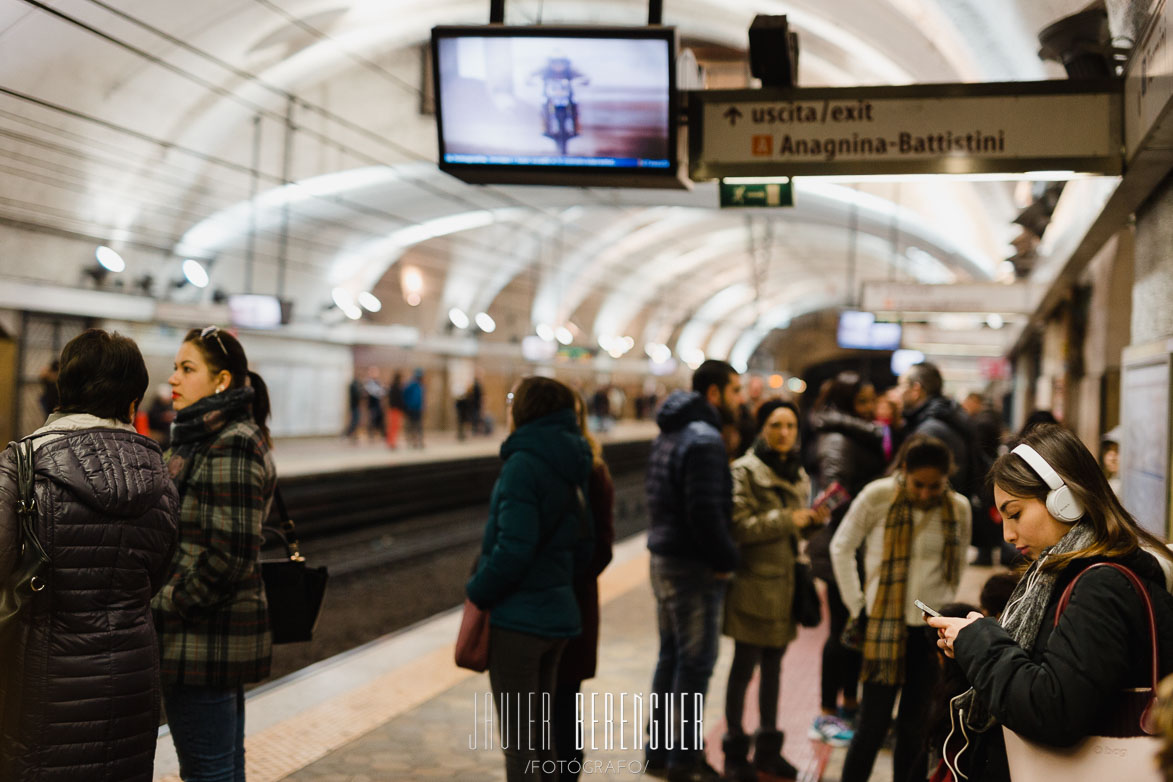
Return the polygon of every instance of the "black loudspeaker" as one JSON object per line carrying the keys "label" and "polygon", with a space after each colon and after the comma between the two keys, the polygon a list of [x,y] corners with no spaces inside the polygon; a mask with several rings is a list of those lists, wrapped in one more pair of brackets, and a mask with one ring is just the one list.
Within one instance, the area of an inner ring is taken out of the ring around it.
{"label": "black loudspeaker", "polygon": [[1041,48],[1038,55],[1045,60],[1054,60],[1062,63],[1070,79],[1088,79],[1107,78],[1115,75],[1111,52],[1110,35],[1107,12],[1101,4],[1064,18],[1043,29],[1038,35]]}
{"label": "black loudspeaker", "polygon": [[796,86],[799,48],[797,34],[789,30],[786,15],[756,15],[749,29],[749,52],[751,73],[767,87],[791,87]]}

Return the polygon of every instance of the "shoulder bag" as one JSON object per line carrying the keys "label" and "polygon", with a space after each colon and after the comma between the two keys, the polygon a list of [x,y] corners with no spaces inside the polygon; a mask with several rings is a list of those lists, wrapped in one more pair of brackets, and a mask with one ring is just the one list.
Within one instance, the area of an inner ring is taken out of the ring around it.
{"label": "shoulder bag", "polygon": [[262,532],[276,536],[283,545],[285,555],[279,559],[261,560],[261,573],[267,601],[272,643],[277,644],[311,641],[319,615],[328,578],[327,567],[310,568],[300,552],[293,522],[290,518],[278,487],[273,497],[281,520],[281,527],[265,526]]}
{"label": "shoulder bag", "polygon": [[[464,602],[462,616],[454,651],[455,662],[458,667],[481,673],[489,668],[490,612],[480,608],[466,597]],[[579,523],[579,538],[592,537],[591,521],[582,489],[574,483],[575,499],[575,510]],[[539,551],[545,548],[548,538],[539,542]],[[476,572],[476,560],[471,571]]]}
{"label": "shoulder bag", "polygon": [[1149,593],[1132,570],[1115,563],[1101,562],[1090,566],[1077,575],[1062,594],[1054,619],[1056,627],[1079,578],[1095,567],[1111,567],[1125,575],[1142,600],[1147,618],[1151,653],[1151,687],[1123,691],[1117,706],[1107,711],[1098,735],[1089,736],[1072,747],[1060,748],[1046,746],[1027,740],[1005,727],[1003,731],[1011,778],[1015,782],[1030,782],[1053,779],[1069,782],[1101,782],[1112,779],[1133,782],[1162,782],[1164,778],[1155,762],[1161,743],[1156,725],[1157,699],[1156,692],[1159,670],[1158,644],[1155,618]]}
{"label": "shoulder bag", "polygon": [[19,541],[17,560],[12,572],[0,588],[0,639],[4,639],[11,635],[21,614],[29,604],[33,596],[45,589],[51,563],[36,534],[36,521],[38,513],[34,489],[33,447],[30,440],[9,443],[8,448],[13,454],[17,480],[15,510],[18,522]]}

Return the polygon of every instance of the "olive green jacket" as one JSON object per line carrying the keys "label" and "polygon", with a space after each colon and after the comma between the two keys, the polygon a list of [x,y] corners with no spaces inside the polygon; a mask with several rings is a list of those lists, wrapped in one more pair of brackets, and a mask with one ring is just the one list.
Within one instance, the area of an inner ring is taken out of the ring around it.
{"label": "olive green jacket", "polygon": [[809,505],[810,483],[806,473],[800,469],[799,480],[793,483],[785,481],[751,451],[732,463],[733,494],[732,535],[740,550],[740,564],[734,574],[726,600],[723,633],[741,642],[775,648],[784,646],[796,637],[796,623],[791,610],[794,592],[795,562],[800,533],[792,520],[793,511]]}

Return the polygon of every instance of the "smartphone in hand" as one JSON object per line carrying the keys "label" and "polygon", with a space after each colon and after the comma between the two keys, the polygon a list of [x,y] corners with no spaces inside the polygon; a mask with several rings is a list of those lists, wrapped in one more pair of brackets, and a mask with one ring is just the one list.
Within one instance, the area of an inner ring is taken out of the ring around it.
{"label": "smartphone in hand", "polygon": [[939,617],[942,615],[938,611],[932,608],[917,598],[914,603],[924,614],[934,617]]}
{"label": "smartphone in hand", "polygon": [[827,487],[817,496],[812,504],[812,508],[816,510],[826,509],[828,513],[832,512],[839,507],[850,500],[851,496],[841,484],[836,481],[831,484]]}

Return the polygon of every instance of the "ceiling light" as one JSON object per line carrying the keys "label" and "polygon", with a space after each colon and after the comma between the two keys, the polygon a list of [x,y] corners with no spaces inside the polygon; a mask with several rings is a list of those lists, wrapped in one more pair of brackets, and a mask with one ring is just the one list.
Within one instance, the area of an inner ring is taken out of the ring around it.
{"label": "ceiling light", "polygon": [[186,280],[194,286],[198,288],[204,288],[210,283],[210,278],[205,268],[197,261],[193,259],[185,259],[182,264],[182,271]]}
{"label": "ceiling light", "polygon": [[570,345],[573,341],[573,336],[570,330],[564,326],[556,328],[555,334],[557,341],[563,345]]}
{"label": "ceiling light", "polygon": [[99,246],[95,252],[95,256],[99,264],[108,271],[118,273],[124,271],[126,264],[122,257],[114,250],[106,246]]}
{"label": "ceiling light", "polygon": [[362,312],[360,308],[353,304],[348,304],[347,306],[341,307],[342,310],[347,317],[352,320],[359,320],[362,316]]}
{"label": "ceiling light", "polygon": [[470,321],[466,313],[456,307],[454,307],[449,310],[448,315],[450,321],[457,329],[466,329],[470,325]]}
{"label": "ceiling light", "polygon": [[418,294],[422,293],[423,285],[423,279],[422,274],[416,266],[404,266],[401,275],[401,287],[406,294]]}
{"label": "ceiling light", "polygon": [[798,377],[791,377],[787,382],[787,387],[791,392],[799,394],[803,393],[806,389],[807,385],[805,381]]}
{"label": "ceiling light", "polygon": [[412,292],[407,294],[405,298],[406,302],[410,306],[415,307],[419,305],[422,301],[421,296],[417,293]]}
{"label": "ceiling light", "polygon": [[349,309],[356,309],[354,300],[352,294],[344,288],[336,287],[332,291],[332,299],[336,305],[345,312]]}
{"label": "ceiling light", "polygon": [[484,312],[480,312],[475,317],[476,326],[486,333],[491,333],[495,330],[496,326],[495,322],[491,316]]}
{"label": "ceiling light", "polygon": [[536,333],[543,341],[550,342],[555,340],[555,333],[552,327],[544,323],[536,325]]}
{"label": "ceiling light", "polygon": [[989,328],[996,330],[1000,329],[1006,324],[1004,319],[999,313],[990,313],[986,319],[986,323]]}
{"label": "ceiling light", "polygon": [[358,294],[358,302],[363,308],[372,313],[379,312],[382,306],[381,302],[372,292],[364,291]]}

